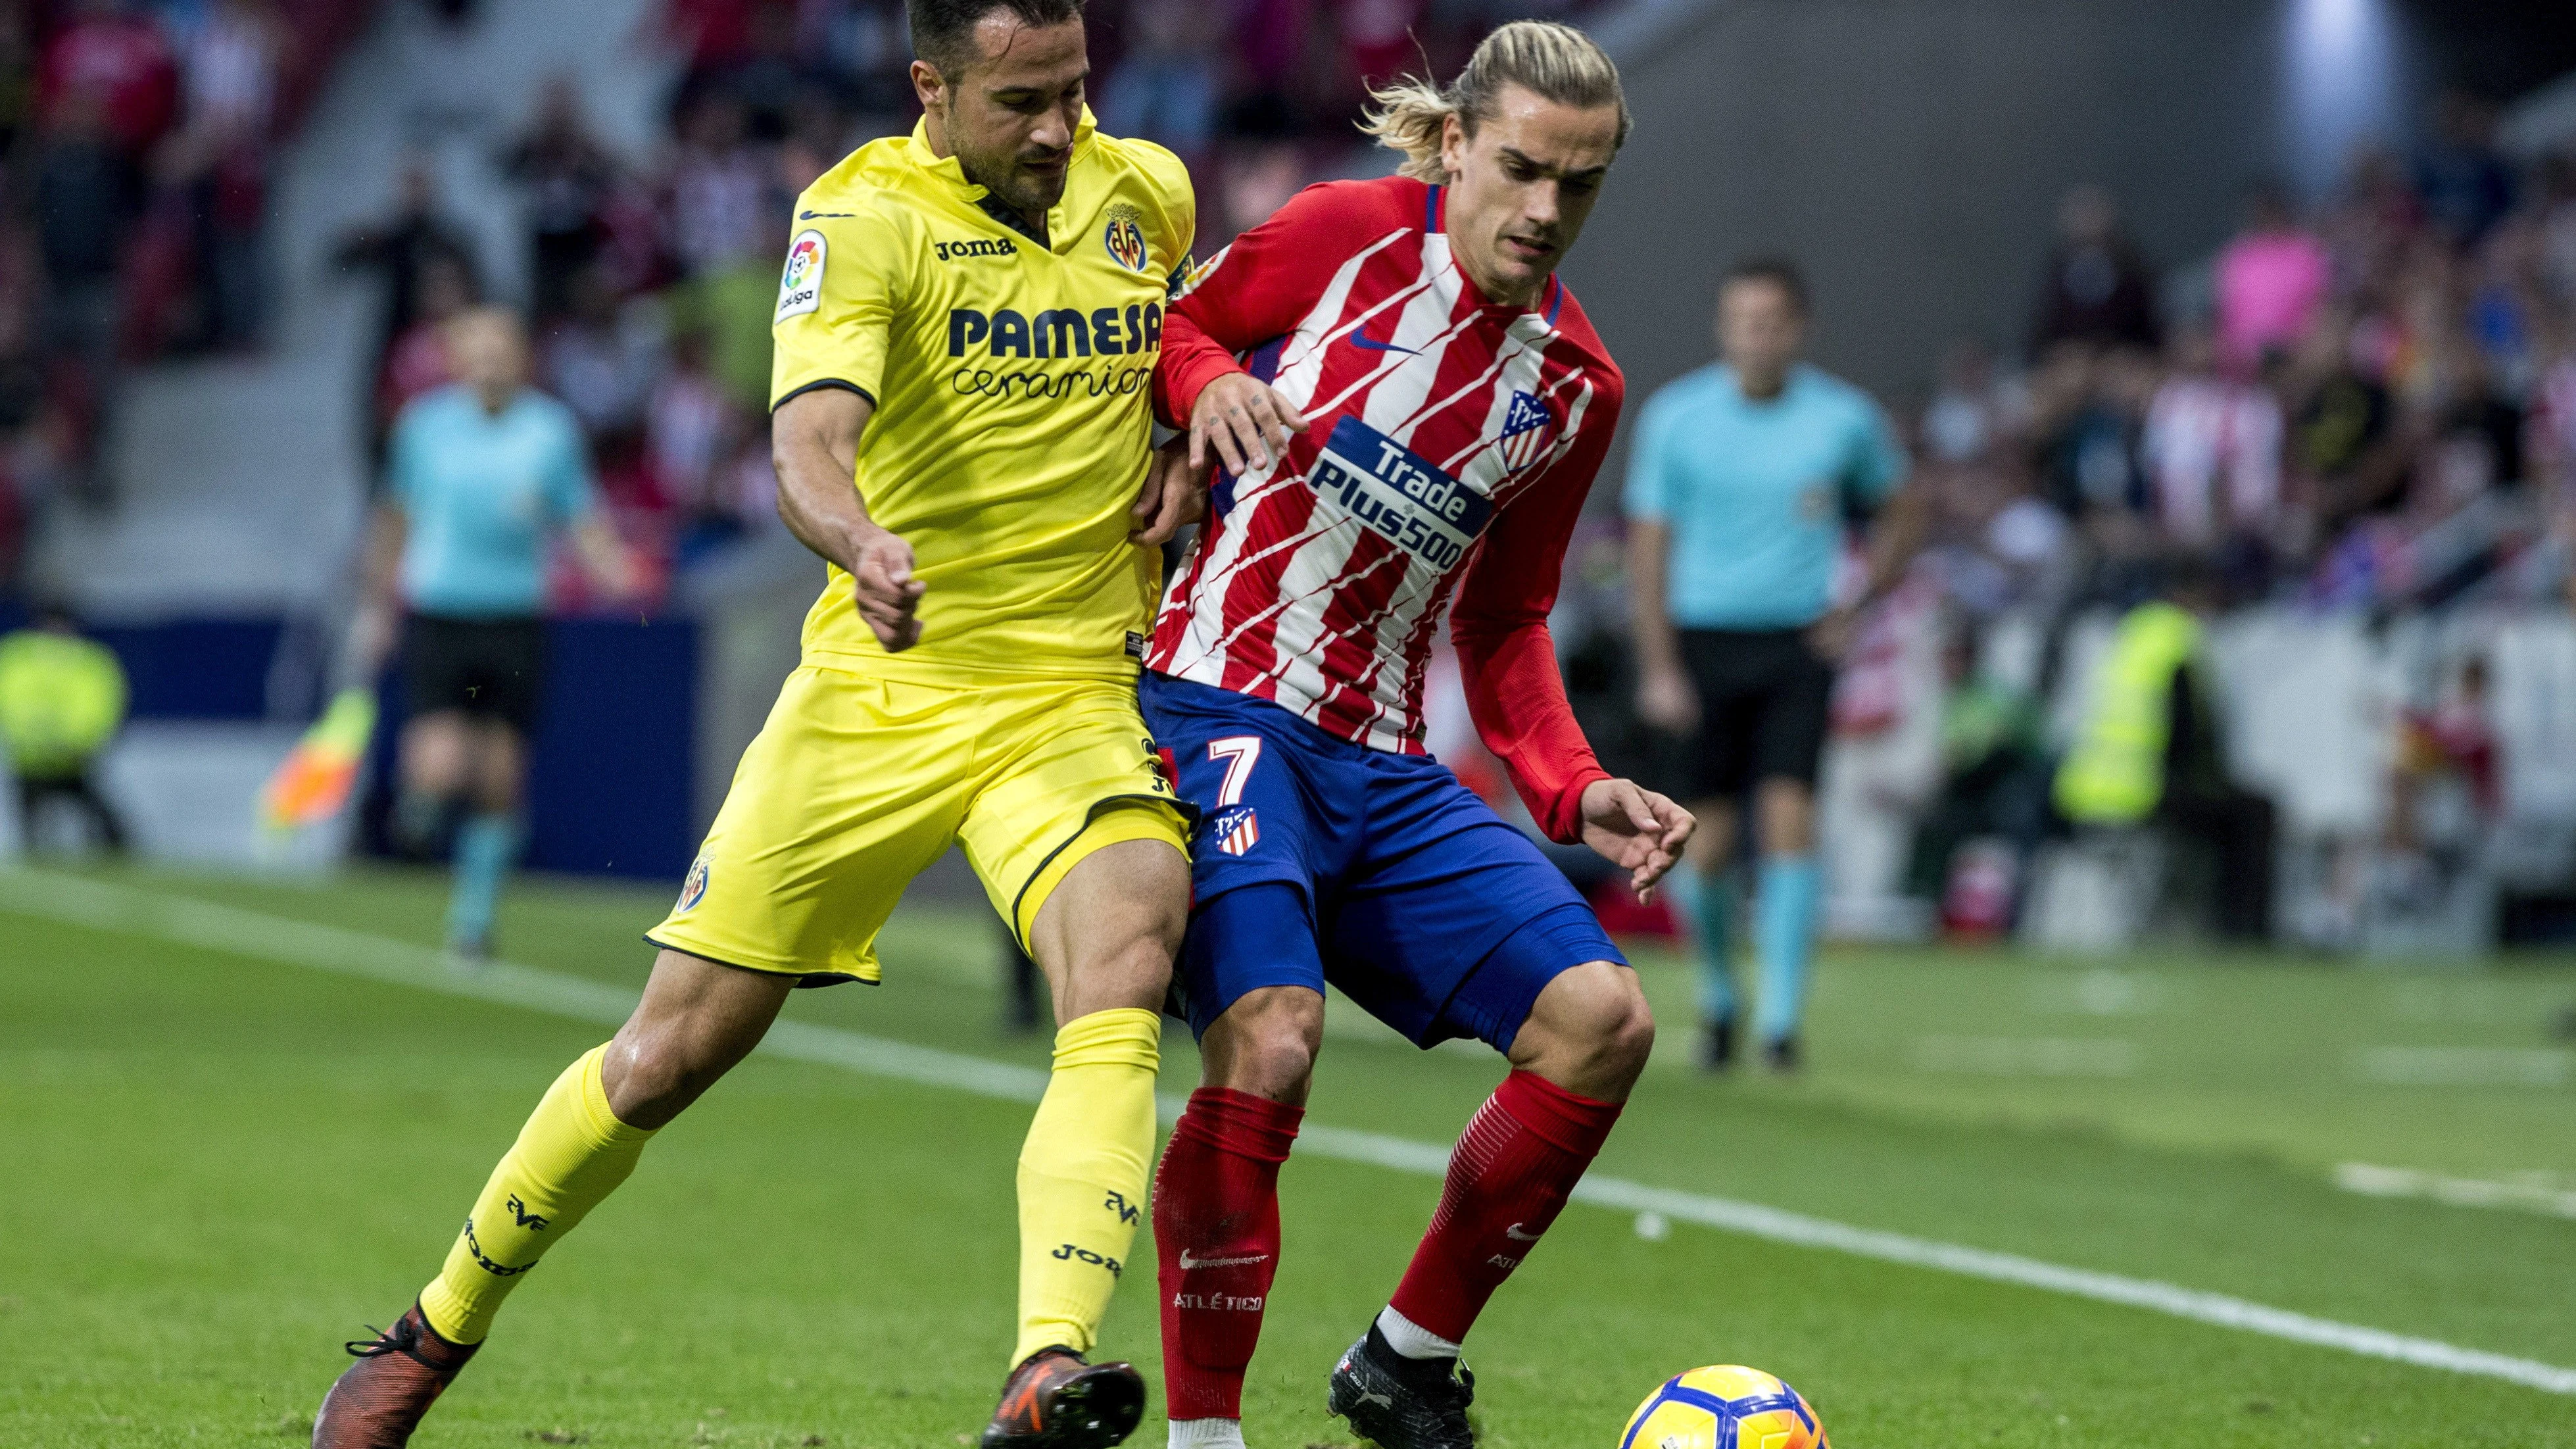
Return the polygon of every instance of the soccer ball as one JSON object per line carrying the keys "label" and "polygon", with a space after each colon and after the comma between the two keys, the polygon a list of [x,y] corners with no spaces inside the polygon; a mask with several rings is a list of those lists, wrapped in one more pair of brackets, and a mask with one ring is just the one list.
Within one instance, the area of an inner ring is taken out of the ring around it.
{"label": "soccer ball", "polygon": [[1830,1449],[1815,1412],[1794,1389],[1770,1374],[1751,1368],[1731,1365],[1697,1368],[1667,1381],[1645,1400],[1628,1422],[1619,1449]]}

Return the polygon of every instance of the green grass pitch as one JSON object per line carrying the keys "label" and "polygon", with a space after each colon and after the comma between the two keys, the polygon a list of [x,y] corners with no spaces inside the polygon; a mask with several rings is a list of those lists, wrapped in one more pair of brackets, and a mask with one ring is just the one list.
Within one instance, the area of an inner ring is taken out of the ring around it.
{"label": "green grass pitch", "polygon": [[[1600,1168],[1622,1178],[2193,1289],[2550,1364],[2576,1366],[2576,1220],[2549,1209],[2576,1199],[2576,1076],[2547,1022],[2576,998],[2576,968],[2537,960],[2474,973],[2165,956],[2107,965],[1932,951],[1831,954],[1821,969],[1805,1078],[1704,1080],[1687,1069],[1689,978],[1674,957],[1638,953],[1667,1035]],[[24,909],[0,944],[0,1447],[294,1444],[353,1335],[399,1311],[435,1267],[468,1200],[544,1085],[605,1028]],[[654,1143],[636,1177],[545,1262],[417,1441],[426,1449],[559,1443],[945,1449],[971,1440],[997,1390],[1013,1307],[1012,1167],[1026,1106],[796,1061],[755,1057]],[[1681,1225],[1651,1241],[1628,1215],[1578,1204],[1498,1299],[1470,1342],[1487,1449],[1610,1449],[1628,1410],[1664,1376],[1706,1362],[1747,1362],[1782,1374],[1815,1401],[1840,1449],[1931,1446],[2576,1446],[2576,1397],[2353,1355],[2108,1304]],[[1438,1191],[1432,1178],[1313,1155],[1286,1168],[1284,1258],[1246,1408],[1255,1449],[1341,1444],[1348,1436],[1321,1411],[1323,1374],[1392,1288]],[[992,927],[981,907],[908,906],[885,938],[888,985],[799,994],[792,1017],[1020,1065],[1043,1064],[1044,1043],[997,1030]],[[1500,1073],[1481,1050],[1412,1051],[1366,1023],[1337,1003],[1309,1121],[1445,1144]],[[661,893],[530,881],[504,907],[502,939],[512,959],[633,990]],[[124,886],[426,944],[437,939],[439,880],[361,872],[318,887],[170,875],[105,877]],[[2520,1209],[2355,1194],[2334,1182],[2348,1162],[2510,1186]],[[1150,1249],[1141,1238],[1103,1345],[1157,1373]],[[1165,1091],[1193,1086],[1197,1059],[1177,1027],[1167,1041]],[[1159,1413],[1133,1442],[1160,1445]]]}

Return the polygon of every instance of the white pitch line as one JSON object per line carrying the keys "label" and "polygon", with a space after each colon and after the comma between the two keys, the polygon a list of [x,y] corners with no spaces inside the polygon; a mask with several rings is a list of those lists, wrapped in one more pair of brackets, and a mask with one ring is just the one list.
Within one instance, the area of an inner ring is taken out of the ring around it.
{"label": "white pitch line", "polygon": [[[2174,1284],[2068,1267],[2029,1258],[1854,1226],[1760,1205],[1592,1174],[1577,1185],[1575,1200],[1622,1211],[1655,1213],[1737,1234],[2121,1305],[2293,1342],[2576,1395],[2576,1369],[2315,1317]],[[437,950],[353,931],[78,877],[0,871],[0,910],[612,1025],[625,1020],[636,994],[574,976],[505,962],[473,970],[452,966]],[[760,1049],[774,1055],[1005,1100],[1035,1102],[1048,1079],[1042,1071],[807,1023],[779,1022]],[[1448,1147],[1348,1129],[1309,1124],[1300,1135],[1301,1152],[1437,1178],[1447,1171]],[[1166,1096],[1161,1106],[1168,1117],[1183,1104]]]}
{"label": "white pitch line", "polygon": [[2417,1046],[2377,1046],[2353,1050],[2349,1059],[2351,1075],[2361,1080],[2390,1085],[2466,1087],[2561,1087],[2576,1079],[2576,1052],[2554,1049]]}
{"label": "white pitch line", "polygon": [[2545,1174],[2522,1174],[2516,1179],[2499,1180],[2454,1177],[2410,1169],[2351,1162],[2339,1164],[2334,1175],[2335,1184],[2344,1190],[2372,1196],[2422,1198],[2454,1206],[2525,1211],[2576,1219],[2576,1189],[2564,1185],[2565,1180]]}

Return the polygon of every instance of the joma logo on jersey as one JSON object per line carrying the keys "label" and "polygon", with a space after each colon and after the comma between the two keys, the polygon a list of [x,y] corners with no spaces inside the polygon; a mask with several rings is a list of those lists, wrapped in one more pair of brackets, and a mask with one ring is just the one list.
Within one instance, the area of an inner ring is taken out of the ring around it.
{"label": "joma logo on jersey", "polygon": [[934,244],[934,253],[939,260],[946,261],[987,257],[1016,257],[1018,249],[1015,242],[995,237],[962,241],[942,241]]}
{"label": "joma logo on jersey", "polygon": [[1347,414],[1337,422],[1307,476],[1311,485],[1363,524],[1434,567],[1444,569],[1456,563],[1486,527],[1494,511],[1491,502],[1407,448]]}
{"label": "joma logo on jersey", "polygon": [[1088,311],[1070,308],[1041,311],[1032,316],[1007,308],[988,313],[968,308],[952,309],[949,318],[948,355],[963,358],[971,346],[988,343],[991,357],[1044,358],[1138,355],[1158,350],[1162,329],[1162,307],[1152,302],[1123,308],[1105,307]]}

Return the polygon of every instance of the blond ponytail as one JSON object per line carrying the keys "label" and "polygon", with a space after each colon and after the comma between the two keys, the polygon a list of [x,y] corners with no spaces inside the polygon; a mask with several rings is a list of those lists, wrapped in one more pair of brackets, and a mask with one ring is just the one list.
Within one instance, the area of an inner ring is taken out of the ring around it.
{"label": "blond ponytail", "polygon": [[1402,153],[1401,175],[1437,184],[1449,179],[1441,156],[1446,119],[1457,115],[1469,136],[1494,113],[1504,87],[1516,85],[1550,101],[1582,110],[1614,105],[1618,112],[1617,144],[1623,144],[1631,124],[1616,66],[1599,46],[1579,30],[1557,22],[1522,20],[1499,26],[1480,43],[1457,79],[1445,88],[1408,76],[1374,90],[1360,129],[1383,146]]}

